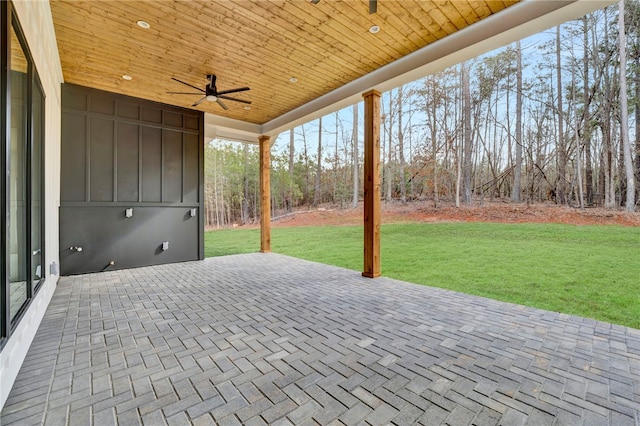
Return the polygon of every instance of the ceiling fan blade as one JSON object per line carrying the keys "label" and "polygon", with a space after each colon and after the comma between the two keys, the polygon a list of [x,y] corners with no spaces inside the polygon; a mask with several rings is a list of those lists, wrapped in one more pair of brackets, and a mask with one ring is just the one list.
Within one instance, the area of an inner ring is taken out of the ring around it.
{"label": "ceiling fan blade", "polygon": [[228,110],[228,107],[223,103],[219,97],[218,97],[216,101],[224,110]]}
{"label": "ceiling fan blade", "polygon": [[250,89],[249,87],[240,87],[242,88],[228,89],[230,90],[219,91],[218,90],[217,95],[221,95],[239,92],[251,90]]}
{"label": "ceiling fan blade", "polygon": [[369,0],[369,14],[372,14],[377,13],[377,0]]}
{"label": "ceiling fan blade", "polygon": [[251,104],[251,101],[248,101],[240,99],[233,98],[223,95],[218,94],[218,96],[216,97],[221,98],[227,100],[244,103],[247,104]]}
{"label": "ceiling fan blade", "polygon": [[192,105],[192,107],[198,106],[201,103],[206,100],[206,96],[202,98]]}
{"label": "ceiling fan blade", "polygon": [[176,81],[183,84],[193,88],[199,91],[200,92],[204,93],[205,91],[205,90],[180,80],[176,78],[172,77],[172,80]]}
{"label": "ceiling fan blade", "polygon": [[201,93],[185,92],[165,92],[168,94],[176,94],[193,95],[201,95]]}

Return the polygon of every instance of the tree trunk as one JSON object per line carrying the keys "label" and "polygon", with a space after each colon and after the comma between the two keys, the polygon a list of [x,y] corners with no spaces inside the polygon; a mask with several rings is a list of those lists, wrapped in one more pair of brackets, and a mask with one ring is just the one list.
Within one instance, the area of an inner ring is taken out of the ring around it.
{"label": "tree trunk", "polygon": [[589,69],[588,26],[587,17],[582,17],[583,25],[583,101],[584,105],[583,118],[583,127],[582,142],[584,147],[585,159],[585,174],[586,202],[589,206],[593,205],[593,174],[591,152],[591,131],[589,107],[589,91],[588,87],[589,75]]}
{"label": "tree trunk", "polygon": [[303,146],[304,171],[305,175],[304,187],[304,191],[303,198],[304,196],[304,201],[308,206],[311,202],[310,195],[310,185],[311,181],[310,170],[309,153],[306,138],[306,133],[304,125],[301,127]]}
{"label": "tree trunk", "polygon": [[334,154],[332,164],[333,171],[332,194],[332,202],[335,203],[339,202],[342,209],[344,207],[343,204],[344,198],[341,190],[339,190],[340,184],[338,175],[340,158],[339,157],[339,115],[337,110],[335,113],[335,141]]}
{"label": "tree trunk", "polygon": [[223,184],[219,186],[220,195],[219,193],[220,199],[220,206],[219,204],[220,215],[218,221],[222,226],[226,225],[225,214],[226,216],[226,205],[224,195],[224,186]]}
{"label": "tree trunk", "polygon": [[611,118],[611,109],[609,101],[605,101],[605,109],[604,118],[602,123],[603,141],[603,153],[604,157],[601,166],[604,170],[604,207],[608,209],[615,208],[615,195],[614,182],[615,180],[613,162],[613,151],[611,129],[609,122]]}
{"label": "tree trunk", "polygon": [[455,138],[458,140],[458,145],[454,153],[455,158],[456,170],[455,194],[455,204],[458,209],[460,206],[460,191],[461,183],[462,169],[461,152],[462,152],[460,140],[459,138]]}
{"label": "tree trunk", "polygon": [[289,190],[287,199],[285,201],[287,205],[287,211],[291,212],[293,207],[294,181],[294,173],[295,153],[294,136],[294,132],[293,127],[290,131],[289,140],[289,162],[288,166],[289,170]]}
{"label": "tree trunk", "polygon": [[[604,167],[604,181],[605,185],[604,192],[604,207],[608,209],[612,209],[616,207],[615,192],[615,185],[614,150],[612,137],[613,131],[612,123],[613,119],[612,108],[613,97],[612,82],[613,78],[609,75],[609,67],[605,65],[603,74],[604,86],[604,104],[600,122],[603,134],[603,143],[604,159],[602,167]],[[609,45],[608,25],[604,25],[604,35],[605,51],[608,52],[612,51]],[[608,9],[604,9],[605,19],[605,23],[609,20],[607,14]],[[611,55],[607,57],[610,59]]]}
{"label": "tree trunk", "polygon": [[[582,174],[582,169],[581,142],[579,136],[579,127],[580,119],[578,115],[577,104],[577,96],[576,89],[577,85],[576,74],[576,61],[572,61],[571,66],[571,100],[570,104],[573,108],[574,128],[574,139],[576,146],[575,165],[576,169],[575,176],[575,180],[572,180],[571,186],[575,189],[575,196],[579,203],[580,210],[584,208],[584,200]],[[572,38],[571,45],[571,56],[575,59],[574,46],[574,42]],[[574,182],[576,183],[574,187]]]}
{"label": "tree trunk", "polygon": [[634,65],[635,87],[635,147],[636,155],[635,159],[636,181],[636,190],[640,189],[640,30],[636,30],[636,39],[634,55]]}
{"label": "tree trunk", "polygon": [[437,114],[437,104],[435,101],[435,82],[432,78],[434,95],[430,105],[431,111],[432,116],[430,120],[431,124],[432,151],[433,171],[433,187],[434,207],[438,208],[439,199],[438,178],[438,164],[437,155],[438,151],[437,132],[437,128],[436,126],[438,121]]}
{"label": "tree trunk", "polygon": [[217,177],[218,171],[217,156],[217,152],[218,151],[214,150],[214,157],[213,161],[214,165],[214,175],[213,173],[214,181],[213,183],[214,187],[213,193],[214,195],[214,200],[216,223],[216,228],[220,228],[220,210],[218,201],[218,192]]}
{"label": "tree trunk", "polygon": [[[514,164],[512,144],[511,119],[511,115],[509,111],[509,108],[511,104],[510,97],[511,88],[510,85],[510,75],[507,78],[506,103],[506,108],[507,110],[505,116],[506,123],[506,127],[508,130],[506,135],[507,139],[507,151],[508,155],[507,162],[507,168],[510,169],[512,168]],[[498,115],[498,110],[499,106],[496,101],[496,118]],[[502,198],[502,193],[501,188],[498,188],[499,192],[498,196]],[[494,141],[498,139],[496,134]]]}
{"label": "tree trunk", "polygon": [[466,64],[462,64],[462,95],[463,131],[463,201],[468,204],[471,203],[472,197],[472,152],[471,129],[471,99],[469,81],[469,71]]}
{"label": "tree trunk", "polygon": [[400,86],[398,90],[398,147],[399,153],[400,171],[399,169],[400,180],[401,202],[406,205],[406,189],[405,168],[404,145],[404,135],[402,126],[403,102],[403,86]]}
{"label": "tree trunk", "polygon": [[621,143],[623,151],[624,163],[626,179],[626,210],[633,212],[635,209],[635,187],[633,163],[629,138],[629,134],[627,100],[626,60],[626,39],[624,13],[624,1],[619,1],[619,19],[618,17],[619,35],[620,69],[619,73],[620,85],[620,101]]}
{"label": "tree trunk", "polygon": [[[584,210],[584,198],[583,189],[582,174],[581,165],[582,161],[581,154],[581,144],[579,138],[578,131],[575,135],[576,149],[576,172],[577,176],[578,196],[580,208]],[[579,122],[578,118],[577,109],[575,115],[576,124]]]}
{"label": "tree trunk", "polygon": [[352,130],[353,150],[353,192],[352,207],[355,208],[357,207],[359,198],[359,191],[358,187],[359,181],[359,163],[358,144],[359,146],[358,133],[359,129],[358,122],[358,104],[356,103],[353,107],[353,126]]}
{"label": "tree trunk", "polygon": [[611,134],[611,129],[607,127],[607,133],[605,136],[606,140],[605,145],[605,159],[604,163],[605,173],[605,187],[604,208],[611,209],[615,208],[615,180],[613,160],[613,150]]}
{"label": "tree trunk", "polygon": [[557,148],[558,158],[558,174],[556,184],[556,195],[557,199],[560,204],[566,204],[566,177],[567,155],[563,126],[564,122],[563,111],[562,69],[561,52],[561,26],[556,26],[556,64],[557,86],[557,100],[558,132]]}
{"label": "tree trunk", "polygon": [[318,135],[318,140],[317,159],[316,172],[314,192],[313,205],[315,207],[317,207],[321,200],[321,184],[322,162],[322,117],[319,118]]}
{"label": "tree trunk", "polygon": [[245,143],[243,148],[244,164],[243,188],[242,209],[242,223],[245,224],[250,222],[249,213],[249,191],[248,168],[249,157],[248,152],[249,148],[247,143]]}
{"label": "tree trunk", "polygon": [[516,44],[516,62],[517,60],[516,69],[516,87],[516,109],[515,156],[514,183],[512,194],[512,199],[515,203],[521,201],[522,146],[522,126],[521,122],[522,118],[522,93],[523,89],[522,84],[522,57],[520,40]]}
{"label": "tree trunk", "polygon": [[389,96],[389,109],[388,116],[389,120],[388,139],[388,149],[387,172],[387,185],[386,196],[385,201],[390,202],[392,197],[392,183],[393,179],[392,166],[392,142],[393,120],[393,100],[392,91],[390,91]]}

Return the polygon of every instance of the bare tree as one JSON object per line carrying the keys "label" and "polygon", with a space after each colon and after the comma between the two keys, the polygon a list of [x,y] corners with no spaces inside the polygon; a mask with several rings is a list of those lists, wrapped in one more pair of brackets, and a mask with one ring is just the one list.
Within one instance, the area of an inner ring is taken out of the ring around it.
{"label": "bare tree", "polygon": [[311,180],[310,171],[310,165],[308,148],[306,134],[305,125],[300,126],[303,145],[303,149],[302,156],[304,163],[304,172],[303,199],[308,205],[311,201],[310,198],[310,184]]}
{"label": "bare tree", "polygon": [[522,68],[522,54],[520,40],[516,44],[516,117],[516,122],[515,139],[516,137],[515,156],[514,183],[512,195],[512,200],[515,202],[521,202],[521,184],[522,162],[522,99],[523,95]]}
{"label": "bare tree", "polygon": [[[579,126],[580,120],[577,109],[576,88],[577,84],[576,77],[576,60],[572,61],[571,76],[571,98],[573,106],[574,128],[574,135],[576,147],[576,157],[575,161],[576,169],[577,187],[579,206],[582,210],[584,207],[584,196],[583,192],[582,169],[581,141],[579,135]],[[574,48],[574,44],[572,39],[571,48],[571,54],[575,59]]]}
{"label": "bare tree", "polygon": [[243,152],[244,167],[243,182],[243,187],[242,210],[242,223],[245,224],[250,221],[249,216],[249,181],[248,177],[249,163],[249,147],[247,143],[244,143]]}
{"label": "bare tree", "polygon": [[[603,65],[603,104],[600,109],[599,114],[599,121],[602,132],[603,141],[601,165],[600,169],[603,173],[604,201],[604,207],[610,209],[615,208],[616,203],[615,190],[615,166],[614,162],[613,129],[612,123],[613,111],[613,99],[612,78],[610,74],[609,66]],[[604,51],[607,53],[604,59],[608,63],[611,59],[613,50],[609,45],[608,7],[603,10],[605,15],[604,34]]]}
{"label": "bare tree", "polygon": [[404,86],[400,86],[398,89],[398,95],[397,99],[398,105],[398,145],[400,168],[399,172],[400,180],[401,202],[406,205],[406,189],[405,168],[404,145],[404,131],[402,122],[403,114],[403,96]]}
{"label": "bare tree", "polygon": [[358,187],[359,179],[359,168],[358,147],[359,143],[358,132],[359,127],[358,124],[358,105],[357,103],[353,105],[353,124],[352,128],[353,158],[353,192],[352,207],[355,208],[357,207],[359,198],[359,191]]}
{"label": "bare tree", "polygon": [[387,185],[386,192],[385,201],[390,202],[392,197],[392,183],[393,179],[392,162],[392,147],[393,117],[394,116],[393,109],[393,100],[392,91],[390,91],[389,96],[389,111],[387,116],[389,121],[388,136],[388,150],[387,171],[386,175],[387,179],[386,183]]}
{"label": "bare tree", "polygon": [[433,98],[429,108],[431,113],[430,118],[431,138],[433,170],[433,187],[434,207],[438,207],[439,197],[438,178],[439,180],[438,171],[438,161],[437,157],[438,151],[438,142],[437,125],[438,119],[437,115],[436,88],[436,84],[434,79],[431,79],[433,94]]}
{"label": "bare tree", "polygon": [[589,76],[589,61],[588,20],[587,16],[582,18],[583,44],[583,115],[582,122],[583,120],[582,142],[584,146],[585,160],[585,177],[586,199],[587,205],[593,205],[594,200],[593,193],[593,173],[591,151],[591,132],[590,115]]}
{"label": "bare tree", "polygon": [[635,34],[632,45],[630,55],[633,59],[634,81],[634,96],[635,100],[634,104],[635,114],[635,155],[636,191],[640,190],[640,2],[633,1],[626,4],[629,10],[629,22],[625,22],[631,27],[630,33]]}
{"label": "bare tree", "polygon": [[287,211],[292,211],[293,207],[294,180],[294,160],[295,158],[294,129],[292,128],[289,133],[289,162],[288,166],[289,176],[289,188],[288,199],[286,205]]}
{"label": "bare tree", "polygon": [[473,151],[471,129],[471,97],[469,79],[469,72],[468,65],[463,63],[461,67],[462,75],[462,98],[463,130],[462,134],[463,140],[462,170],[463,174],[463,201],[468,204],[472,201],[472,157]]}
{"label": "bare tree", "polygon": [[[527,61],[529,51],[519,43],[428,77],[418,88],[408,84],[385,94],[381,151],[384,199],[432,198],[435,206],[445,199],[469,204],[475,198],[482,202],[483,197],[510,197],[513,202],[555,200],[564,204],[580,199],[583,188],[585,205],[594,205],[603,196],[608,209],[620,204],[633,205],[627,196],[639,197],[640,163],[640,1],[625,3],[626,46],[614,27],[621,17],[611,8],[587,16],[580,21],[554,28],[545,44],[536,42],[540,47],[536,60]],[[346,206],[357,206],[360,192],[358,104],[349,111],[337,113],[335,141],[322,131],[327,119],[298,127],[277,141],[272,158],[272,206],[279,211],[293,208],[303,203],[318,205],[332,200]],[[232,149],[221,147],[207,153],[205,200],[208,225],[248,222],[260,212],[253,172],[256,164],[253,147],[239,146]],[[625,53],[627,57],[629,94],[636,116],[625,117],[624,81]],[[629,157],[634,175],[634,191],[629,190]],[[317,127],[319,134],[308,140],[304,137]],[[347,124],[347,113],[353,116],[352,129]],[[414,111],[421,113],[417,119],[409,115]]]}
{"label": "bare tree", "polygon": [[562,84],[562,71],[561,48],[561,26],[556,26],[556,67],[557,89],[557,128],[558,132],[557,141],[557,149],[558,173],[556,183],[556,192],[557,200],[562,204],[566,204],[566,177],[567,151],[564,136],[564,130],[563,126],[564,122]]}
{"label": "bare tree", "polygon": [[318,206],[321,200],[321,186],[322,164],[322,117],[319,118],[318,133],[318,138],[317,161],[316,172],[314,192],[313,205],[314,207]]}
{"label": "bare tree", "polygon": [[619,5],[618,25],[619,31],[619,44],[620,66],[619,77],[620,83],[620,105],[621,141],[626,178],[626,211],[635,211],[635,183],[632,157],[629,139],[627,95],[626,64],[626,42],[624,1],[620,0]]}

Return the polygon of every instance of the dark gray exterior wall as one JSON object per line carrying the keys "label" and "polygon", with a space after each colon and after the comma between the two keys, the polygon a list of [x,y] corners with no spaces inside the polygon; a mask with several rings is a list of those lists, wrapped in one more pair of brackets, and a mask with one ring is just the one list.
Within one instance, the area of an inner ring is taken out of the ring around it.
{"label": "dark gray exterior wall", "polygon": [[[202,113],[65,83],[62,90],[61,201],[60,212],[60,251],[61,273],[65,275],[200,259],[204,258],[203,166],[204,138]],[[132,217],[126,217],[126,209],[132,209]],[[168,242],[168,247],[163,251],[163,242]]]}

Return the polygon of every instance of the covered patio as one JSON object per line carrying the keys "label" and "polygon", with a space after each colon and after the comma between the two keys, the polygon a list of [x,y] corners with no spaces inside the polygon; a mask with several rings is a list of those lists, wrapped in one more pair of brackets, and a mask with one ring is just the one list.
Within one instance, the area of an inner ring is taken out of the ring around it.
{"label": "covered patio", "polygon": [[279,255],[257,253],[61,278],[0,418],[2,425],[61,424],[177,425],[228,424],[456,424],[531,424],[640,425],[640,330],[382,278],[373,284],[357,272]]}
{"label": "covered patio", "polygon": [[[605,6],[614,0],[540,1],[380,2],[378,12],[370,14],[365,1],[93,2],[16,0],[2,3],[2,145],[0,329],[0,423],[5,424],[334,424],[499,424],[640,424],[640,336],[636,330],[395,281],[380,276],[380,93]],[[364,264],[361,273],[270,254],[270,144],[283,131],[364,100]],[[215,137],[260,145],[261,253],[195,261],[203,258],[203,146]],[[245,98],[224,104],[225,89],[240,87]],[[196,94],[181,92],[187,84]]]}

